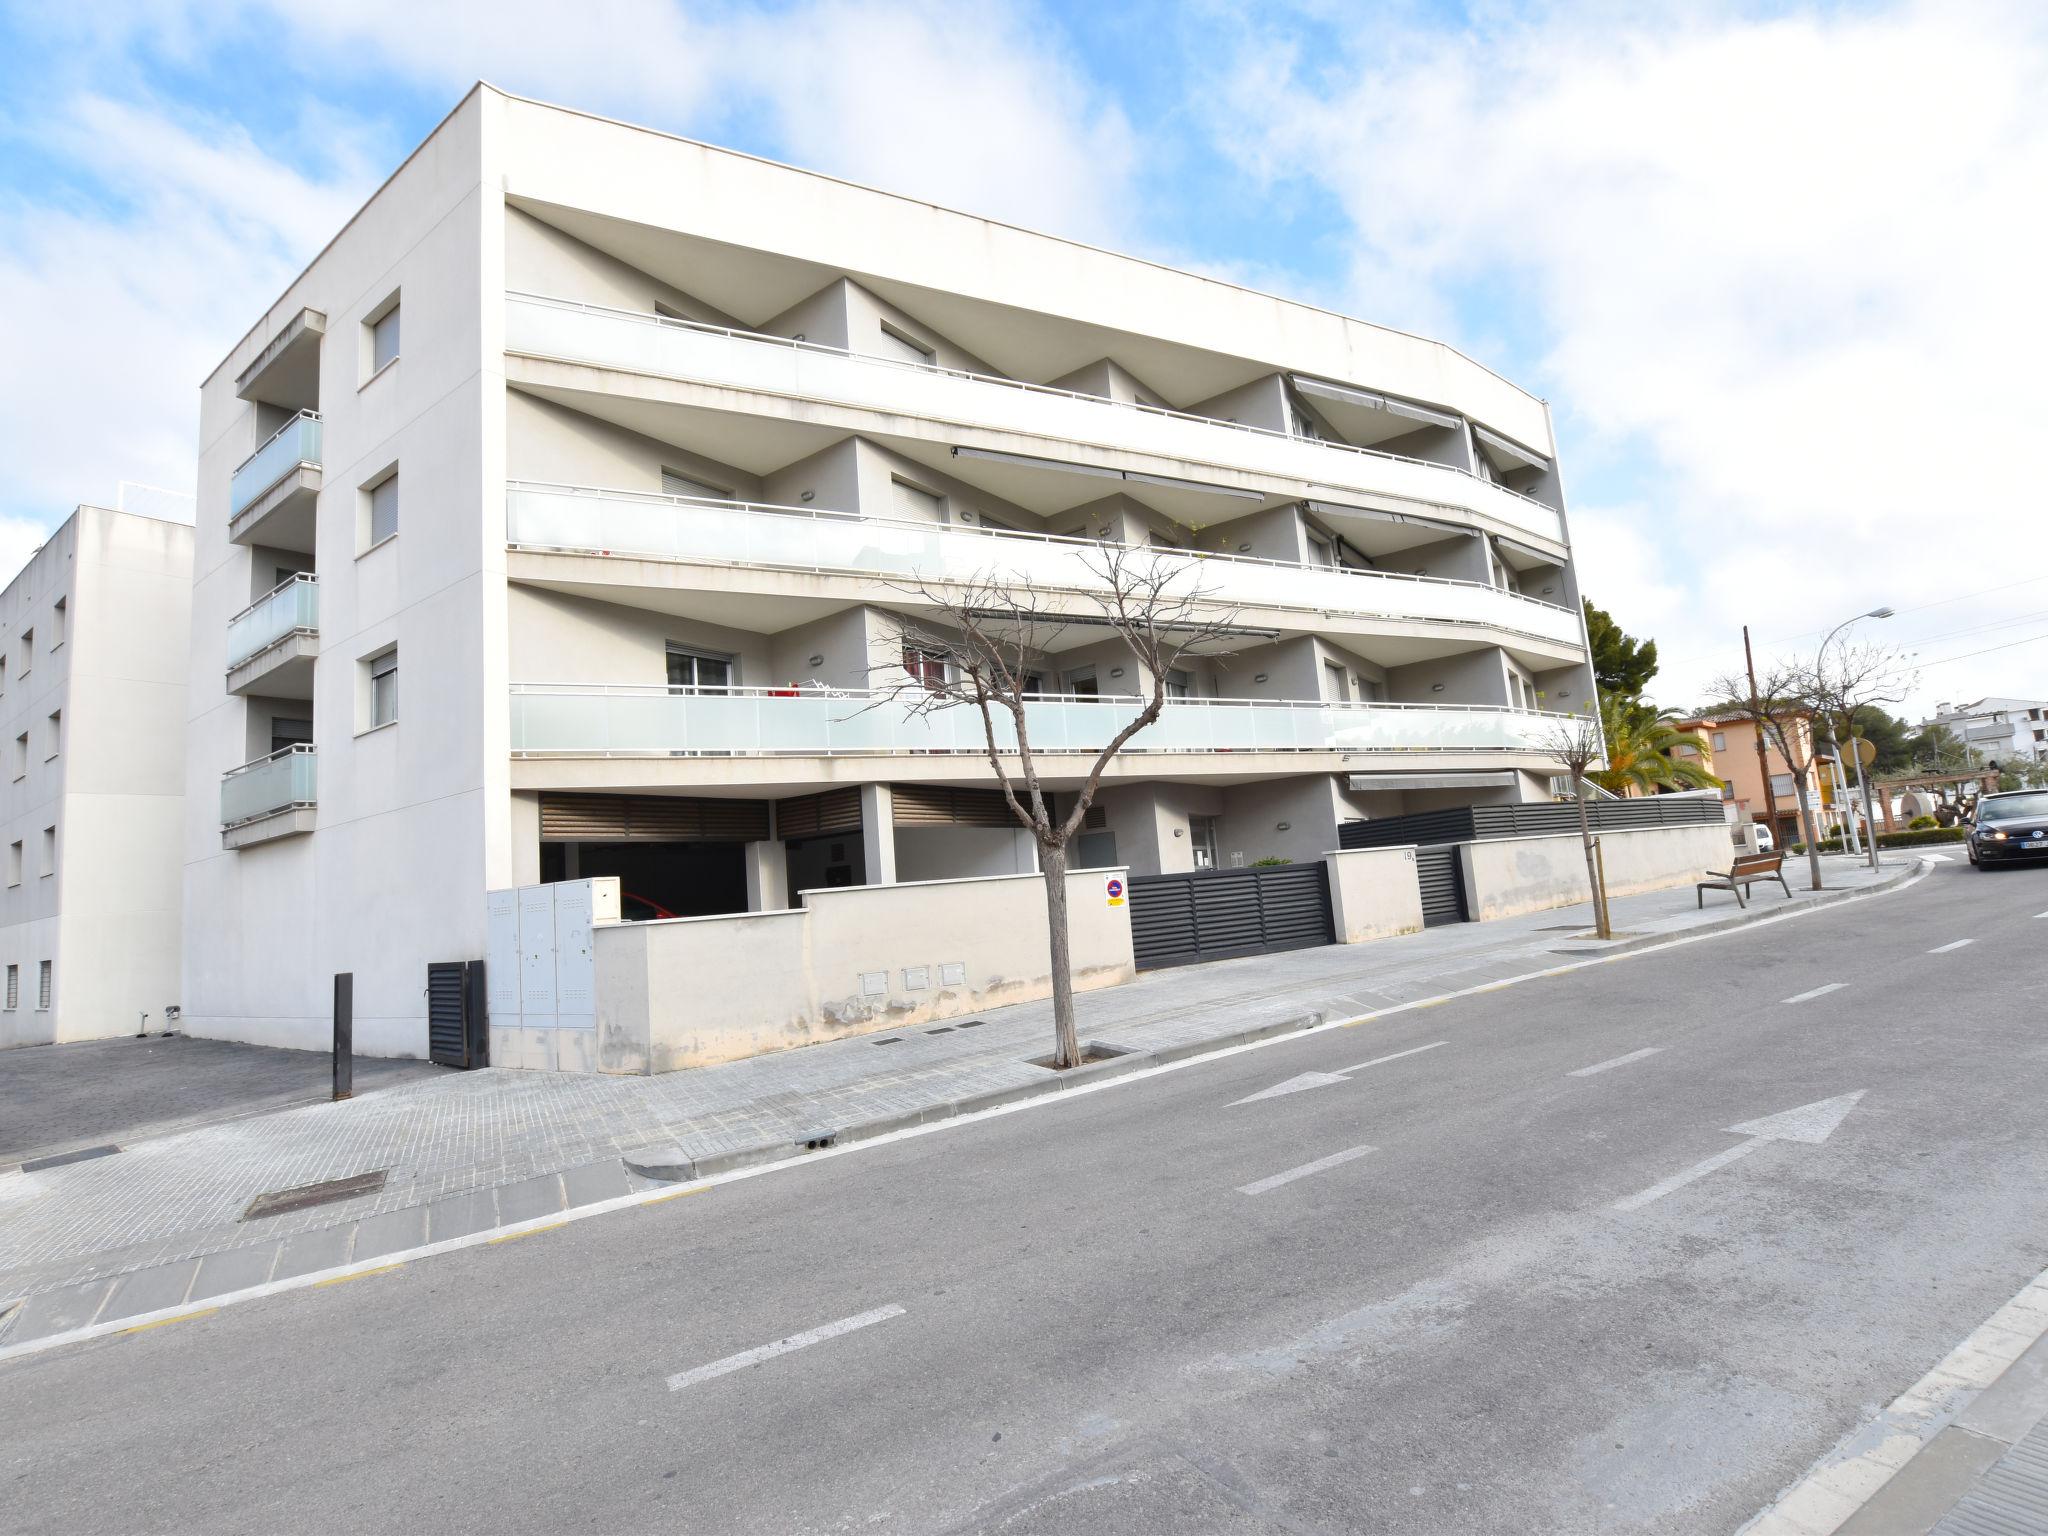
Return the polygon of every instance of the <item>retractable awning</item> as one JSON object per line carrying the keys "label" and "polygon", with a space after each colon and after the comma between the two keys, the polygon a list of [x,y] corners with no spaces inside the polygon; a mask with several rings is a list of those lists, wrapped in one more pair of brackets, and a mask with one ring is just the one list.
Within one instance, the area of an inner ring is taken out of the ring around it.
{"label": "retractable awning", "polygon": [[1530,467],[1547,471],[1551,466],[1548,458],[1524,447],[1474,422],[1473,431],[1481,447],[1499,469]]}
{"label": "retractable awning", "polygon": [[1533,546],[1499,535],[1494,535],[1494,543],[1503,560],[1518,570],[1563,564],[1561,557],[1544,551]]}
{"label": "retractable awning", "polygon": [[1266,498],[1262,492],[1192,480],[1042,457],[960,446],[950,449],[953,457],[1025,468],[1100,478],[1243,500],[1260,501]]}
{"label": "retractable awning", "polygon": [[1455,429],[1461,421],[1456,415],[1393,396],[1301,376],[1291,376],[1292,385],[1304,394],[1318,399],[1354,405],[1386,413],[1411,422]]}
{"label": "retractable awning", "polygon": [[1361,774],[1348,776],[1348,788],[1355,793],[1456,788],[1502,788],[1515,786],[1519,775],[1513,770],[1491,771],[1385,774]]}

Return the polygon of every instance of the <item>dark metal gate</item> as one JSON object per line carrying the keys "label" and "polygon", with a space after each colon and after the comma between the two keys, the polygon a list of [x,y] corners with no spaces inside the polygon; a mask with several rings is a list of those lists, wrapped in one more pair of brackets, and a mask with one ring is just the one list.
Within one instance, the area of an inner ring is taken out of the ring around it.
{"label": "dark metal gate", "polygon": [[1335,943],[1326,864],[1319,861],[1309,864],[1198,871],[1130,878],[1129,895],[1136,966],[1144,969]]}
{"label": "dark metal gate", "polygon": [[469,1070],[488,1065],[488,1027],[483,960],[461,962],[431,963],[428,967],[428,1016],[430,1059],[436,1063]]}
{"label": "dark metal gate", "polygon": [[1457,845],[1440,845],[1416,849],[1416,867],[1425,927],[1466,921],[1468,917],[1466,906]]}

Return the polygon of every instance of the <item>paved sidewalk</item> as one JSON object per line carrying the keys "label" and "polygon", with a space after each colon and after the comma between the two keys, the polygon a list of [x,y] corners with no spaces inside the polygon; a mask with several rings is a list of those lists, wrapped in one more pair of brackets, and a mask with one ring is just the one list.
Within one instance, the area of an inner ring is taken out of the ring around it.
{"label": "paved sidewalk", "polygon": [[[1061,1087],[1062,1078],[1027,1061],[1049,1049],[1050,1002],[1033,1002],[886,1035],[868,1035],[677,1074],[624,1078],[493,1070],[423,1077],[344,1104],[313,1104],[125,1144],[118,1154],[0,1176],[0,1347],[547,1214],[649,1186],[637,1168],[686,1174],[786,1155],[812,1140],[931,1118]],[[1584,907],[1443,928],[1367,945],[1333,946],[1147,973],[1128,986],[1081,994],[1076,1003],[1082,1037],[1133,1053],[1114,1070],[1525,974],[1592,955],[1778,915],[1906,879],[1918,864],[1894,856],[1877,875],[1848,859],[1828,859],[1827,893],[1760,891],[1744,914],[1724,895],[1698,910],[1690,887],[1617,900],[1612,915],[1629,942],[1605,947],[1589,938]],[[247,1221],[241,1214],[256,1195],[381,1170],[382,1188],[344,1201]]]}

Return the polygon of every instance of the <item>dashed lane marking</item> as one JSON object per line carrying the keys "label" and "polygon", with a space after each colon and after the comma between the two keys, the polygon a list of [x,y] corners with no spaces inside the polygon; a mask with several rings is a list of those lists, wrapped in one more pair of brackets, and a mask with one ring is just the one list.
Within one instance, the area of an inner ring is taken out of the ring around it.
{"label": "dashed lane marking", "polygon": [[1845,988],[1848,983],[1834,982],[1782,1000],[1783,1004],[1796,1004],[1815,999]]}
{"label": "dashed lane marking", "polygon": [[1662,1048],[1645,1048],[1609,1060],[1570,1072],[1566,1075],[1573,1077],[1585,1077],[1597,1074],[1644,1059],[1660,1052]]}
{"label": "dashed lane marking", "polygon": [[905,1309],[898,1305],[890,1304],[851,1317],[845,1318],[670,1376],[667,1383],[669,1391],[677,1391],[887,1320],[904,1314]]}
{"label": "dashed lane marking", "polygon": [[1974,939],[1964,938],[1930,949],[1928,954],[1943,954],[1958,950],[1973,943]]}
{"label": "dashed lane marking", "polygon": [[1256,1196],[1294,1181],[1360,1158],[1376,1150],[1373,1146],[1359,1146],[1339,1152],[1241,1187],[1238,1192],[1250,1196]]}

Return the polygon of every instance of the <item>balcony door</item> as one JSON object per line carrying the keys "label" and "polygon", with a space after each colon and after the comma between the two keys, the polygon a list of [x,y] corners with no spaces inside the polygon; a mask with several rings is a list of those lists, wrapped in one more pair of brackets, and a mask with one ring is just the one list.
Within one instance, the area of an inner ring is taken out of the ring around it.
{"label": "balcony door", "polygon": [[672,644],[667,647],[667,676],[671,694],[684,694],[726,689],[732,685],[732,660],[730,656],[694,650]]}

